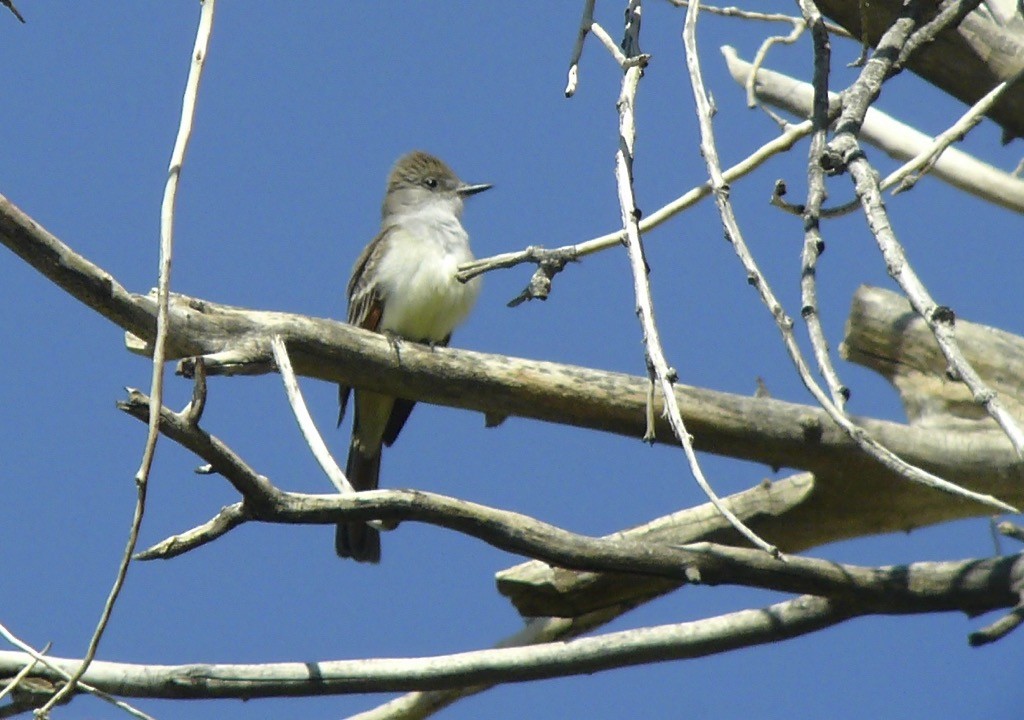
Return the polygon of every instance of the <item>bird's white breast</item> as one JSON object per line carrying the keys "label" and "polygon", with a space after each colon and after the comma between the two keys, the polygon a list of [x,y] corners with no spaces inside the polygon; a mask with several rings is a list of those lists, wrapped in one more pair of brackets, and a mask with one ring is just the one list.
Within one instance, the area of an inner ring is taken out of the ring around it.
{"label": "bird's white breast", "polygon": [[380,329],[417,341],[438,342],[450,335],[469,313],[479,293],[479,277],[464,284],[456,279],[455,274],[459,265],[473,259],[467,234],[456,217],[450,212],[432,212],[428,210],[403,217],[399,223],[390,227],[387,250],[379,260],[378,281],[384,297],[384,309]]}

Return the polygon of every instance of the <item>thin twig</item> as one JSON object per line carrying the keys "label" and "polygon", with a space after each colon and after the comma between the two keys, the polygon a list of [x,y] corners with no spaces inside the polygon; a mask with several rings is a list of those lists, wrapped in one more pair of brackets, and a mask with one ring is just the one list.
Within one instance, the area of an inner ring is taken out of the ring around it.
{"label": "thin twig", "polygon": [[[807,205],[803,203],[791,203],[783,199],[789,190],[783,180],[777,180],[768,204],[780,209],[789,214],[803,218],[807,211]],[[832,207],[819,207],[815,214],[819,220],[841,217],[849,214],[859,207],[859,200],[855,198],[843,205]]]}
{"label": "thin twig", "polygon": [[[16,675],[8,680],[0,692],[0,700],[8,695],[14,693],[18,686],[33,670],[39,663],[38,659],[32,658]],[[39,653],[40,655],[44,655],[49,652],[52,643],[47,642]]]}
{"label": "thin twig", "polygon": [[621,69],[637,65],[636,61],[631,57],[627,57],[604,28],[596,22],[593,22],[590,29],[592,34],[600,41],[605,48],[612,56]]}
{"label": "thin twig", "polygon": [[816,362],[834,403],[840,411],[845,411],[845,404],[849,397],[849,389],[842,383],[831,360],[827,340],[822,326],[817,297],[816,269],[817,261],[825,247],[820,228],[821,208],[826,197],[825,174],[820,159],[826,147],[829,122],[829,101],[828,92],[831,51],[828,34],[821,15],[814,3],[809,0],[801,0],[799,4],[805,15],[805,21],[811,29],[814,49],[814,95],[812,119],[815,126],[808,158],[808,195],[804,213],[804,237],[801,278],[801,315],[805,321]]}
{"label": "thin twig", "polygon": [[6,6],[11,12],[22,24],[27,23],[25,19],[13,3],[13,0],[0,0],[4,6]]}
{"label": "thin twig", "polygon": [[133,556],[136,560],[143,561],[158,559],[167,560],[181,555],[214,541],[252,518],[244,503],[240,502],[223,507],[215,517],[200,525],[180,533],[170,536]]}
{"label": "thin twig", "polygon": [[752,62],[755,69],[751,74],[745,88],[748,108],[753,108],[758,105],[755,92],[756,71],[762,66],[770,49],[777,44],[793,44],[800,38],[806,27],[802,19],[798,18],[792,18],[793,26],[789,34],[785,36],[775,35],[766,38],[759,47]]}
{"label": "thin twig", "polygon": [[[341,494],[355,493],[356,491],[334,459],[317,429],[305,403],[284,342],[280,335],[274,335],[271,345],[275,361],[280,372],[291,408],[302,433],[316,460],[330,481]],[[386,527],[377,521],[372,521],[367,524],[379,530],[391,530],[391,526]]]}
{"label": "thin twig", "polygon": [[981,122],[985,115],[998,100],[1006,89],[1010,87],[1024,75],[1024,68],[1011,78],[1000,83],[979,100],[953,125],[935,138],[931,145],[886,177],[879,186],[884,190],[896,185],[893,195],[910,189],[926,174],[933,168],[941,155],[952,143],[962,140],[971,129]]}
{"label": "thin twig", "polygon": [[1024,542],[1024,528],[1007,521],[1002,521],[996,527],[997,531],[1001,534],[1007,537],[1013,538],[1021,542]]}
{"label": "thin twig", "polygon": [[584,0],[584,7],[575,44],[570,59],[567,83],[564,93],[567,98],[574,95],[578,84],[579,64],[585,40],[593,24],[593,15],[595,0]]}
{"label": "thin twig", "polygon": [[272,351],[284,385],[289,403],[300,429],[316,460],[338,492],[343,494],[356,492],[344,473],[335,461],[321,435],[318,431],[305,403],[284,342],[280,335],[275,335],[271,342]]}
{"label": "thin twig", "polygon": [[985,628],[971,633],[968,637],[969,644],[973,647],[979,647],[1000,640],[1018,627],[1024,622],[1024,604],[1016,607]]}
{"label": "thin twig", "polygon": [[132,559],[145,509],[147,486],[158,436],[159,413],[163,391],[163,375],[166,346],[173,236],[173,213],[179,177],[191,132],[200,80],[207,53],[212,27],[215,0],[202,0],[199,24],[183,101],[180,126],[172,155],[161,212],[161,227],[157,324],[153,352],[152,396],[154,400],[149,417],[148,430],[141,463],[135,477],[137,497],[129,535],[116,577],[82,662],[67,684],[37,711],[37,715],[45,717],[51,709],[75,691],[77,683],[93,660],[126,577]]}
{"label": "thin twig", "polygon": [[[460,266],[457,277],[463,282],[495,269],[507,269],[526,263],[542,264],[546,262],[557,263],[562,267],[567,263],[604,250],[621,245],[625,236],[624,231],[619,230],[577,244],[564,246],[548,250],[534,246],[518,251],[476,260]],[[786,126],[781,135],[764,144],[744,159],[723,172],[723,178],[728,182],[733,182],[758,168],[773,156],[789,150],[800,140],[812,132],[811,120]],[[638,222],[640,232],[645,233],[661,225],[676,215],[712,194],[711,181],[706,181],[646,216]]]}
{"label": "thin twig", "polygon": [[[802,22],[800,17],[782,13],[760,12],[734,6],[720,7],[701,3],[701,11],[726,17],[748,20],[789,23]],[[842,26],[832,23],[826,23],[826,27],[831,34],[853,39],[852,35]],[[668,0],[677,7],[687,7],[689,0]]]}
{"label": "thin twig", "polygon": [[[677,373],[668,365],[655,320],[649,280],[649,269],[645,259],[633,186],[633,166],[635,135],[635,99],[642,72],[641,68],[629,68],[625,73],[618,102],[620,141],[616,159],[615,174],[628,254],[633,277],[638,316],[642,325],[648,368],[652,384],[657,384],[661,390],[665,413],[685,453],[695,480],[710,500],[735,529],[757,547],[775,556],[780,556],[778,549],[761,539],[724,505],[704,476],[679,409],[674,388]],[[633,46],[636,46],[641,8],[639,2],[631,2],[627,14],[627,33],[634,33]],[[652,400],[653,394],[649,396],[649,419],[645,438],[654,439]]]}
{"label": "thin twig", "polygon": [[194,359],[193,368],[193,394],[189,403],[180,414],[191,425],[198,426],[205,408],[207,396],[207,388],[206,365],[202,357]]}

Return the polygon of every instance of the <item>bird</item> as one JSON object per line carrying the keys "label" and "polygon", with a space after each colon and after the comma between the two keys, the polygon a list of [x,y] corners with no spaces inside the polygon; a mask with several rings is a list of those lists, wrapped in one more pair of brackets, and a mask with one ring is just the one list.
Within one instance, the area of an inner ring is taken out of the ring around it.
{"label": "bird", "polygon": [[[436,346],[447,346],[455,328],[463,322],[474,305],[480,290],[480,277],[462,283],[455,277],[458,266],[474,259],[467,232],[461,222],[464,199],[493,187],[489,184],[468,184],[461,181],[448,165],[434,155],[415,150],[398,159],[390,172],[382,208],[381,232],[361,251],[347,287],[349,324],[388,335],[392,342],[410,341]],[[415,401],[357,388],[354,392],[354,417],[346,471],[347,479],[357,491],[378,488],[382,446],[392,446],[415,405]],[[343,522],[336,527],[335,549],[338,556],[362,562],[379,563],[381,554],[379,532],[364,522]],[[342,422],[352,387],[339,385],[339,427]]]}

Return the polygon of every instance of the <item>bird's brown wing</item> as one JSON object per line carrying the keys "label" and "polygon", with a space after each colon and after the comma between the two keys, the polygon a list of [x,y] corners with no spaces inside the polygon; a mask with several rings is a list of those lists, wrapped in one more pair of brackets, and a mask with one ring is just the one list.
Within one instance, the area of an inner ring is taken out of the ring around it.
{"label": "bird's brown wing", "polygon": [[[368,278],[365,273],[367,265],[377,261],[383,250],[386,234],[389,228],[385,228],[363,250],[354,267],[347,289],[349,301],[348,310],[348,322],[354,326],[373,331],[379,330],[384,308],[384,299],[380,293],[379,287],[373,283],[373,278]],[[339,410],[338,425],[340,426],[344,417],[351,388],[347,385],[339,384]]]}

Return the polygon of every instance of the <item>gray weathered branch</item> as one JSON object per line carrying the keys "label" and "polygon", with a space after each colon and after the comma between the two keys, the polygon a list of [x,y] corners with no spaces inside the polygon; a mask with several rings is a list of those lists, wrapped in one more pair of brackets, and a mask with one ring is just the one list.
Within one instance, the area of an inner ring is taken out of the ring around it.
{"label": "gray weathered branch", "polygon": [[[990,165],[955,147],[949,147],[936,161],[931,174],[949,184],[983,199],[1024,214],[1024,180]],[[933,144],[933,138],[873,107],[867,113],[860,131],[860,137],[897,160],[908,161],[928,149]],[[811,85],[770,70],[762,68],[757,71],[757,80],[754,89],[758,99],[802,118],[811,116],[813,89]],[[726,46],[722,48],[729,72],[737,83],[745,86],[754,68],[752,64],[741,59],[733,48]],[[837,107],[839,94],[830,93],[833,109]]]}
{"label": "gray weathered branch", "polygon": [[[297,374],[391,392],[400,396],[502,416],[514,415],[638,437],[644,434],[648,383],[644,378],[578,367],[444,348],[428,349],[409,342],[403,345],[400,364],[389,342],[382,336],[330,320],[283,313],[247,310],[179,296],[172,298],[169,327],[169,347],[173,357],[206,356],[209,372],[268,372],[272,367],[271,338],[277,334],[286,340]],[[678,385],[676,391],[685,420],[698,449],[778,467],[800,468],[816,474],[811,498],[783,524],[802,528],[818,542],[878,532],[899,530],[987,512],[980,506],[955,500],[904,482],[869,459],[817,408],[766,398],[747,397]],[[908,460],[952,481],[1018,505],[1024,501],[1021,467],[1006,439],[996,432],[951,433],[861,418],[857,422],[881,442]],[[102,269],[82,258],[0,197],[0,240],[75,297],[145,341],[153,337],[155,304],[148,296],[130,294]],[[658,405],[655,440],[666,441],[672,437]],[[785,550],[794,546],[774,539],[792,531],[781,529],[764,535]],[[832,523],[830,531],[813,529]]]}
{"label": "gray weathered branch", "polygon": [[[94,662],[82,680],[106,692],[129,697],[196,698],[255,698],[437,689],[496,682],[515,682],[564,676],[661,661],[694,658],[796,637],[863,615],[955,611],[972,614],[1000,607],[1013,607],[1018,597],[1010,586],[1021,577],[1022,555],[1010,557],[942,563],[922,563],[886,568],[856,568],[813,560],[838,579],[848,575],[859,578],[867,595],[856,600],[803,596],[760,609],[745,610],[698,621],[605,634],[564,643],[475,651],[451,655],[409,659],[392,658],[237,665],[196,664],[176,666]],[[23,652],[0,652],[0,677],[13,675],[31,660]],[[50,658],[56,667],[73,668],[77,660]],[[32,674],[59,681],[55,671],[43,667]],[[757,551],[747,551],[769,562],[778,562]]]}

